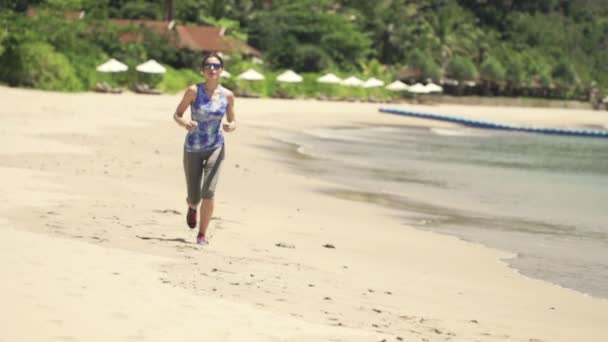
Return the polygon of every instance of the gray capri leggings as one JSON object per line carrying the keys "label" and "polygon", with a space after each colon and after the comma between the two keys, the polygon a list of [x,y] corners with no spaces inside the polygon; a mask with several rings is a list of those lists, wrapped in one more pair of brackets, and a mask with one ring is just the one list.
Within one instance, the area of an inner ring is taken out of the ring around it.
{"label": "gray capri leggings", "polygon": [[213,199],[215,190],[219,175],[220,170],[225,154],[223,145],[213,150],[201,152],[189,152],[184,150],[184,154],[183,161],[188,193],[187,201],[191,204],[198,204],[201,198],[206,199]]}

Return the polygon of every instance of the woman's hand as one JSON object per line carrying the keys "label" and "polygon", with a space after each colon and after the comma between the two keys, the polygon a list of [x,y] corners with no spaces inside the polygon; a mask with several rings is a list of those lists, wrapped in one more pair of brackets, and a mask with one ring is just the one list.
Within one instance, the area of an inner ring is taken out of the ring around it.
{"label": "woman's hand", "polygon": [[198,122],[196,121],[190,120],[186,120],[184,123],[184,127],[190,132],[191,132],[197,129],[198,125]]}
{"label": "woman's hand", "polygon": [[235,130],[236,128],[236,122],[234,121],[230,122],[227,122],[223,124],[223,128],[225,132],[231,132]]}

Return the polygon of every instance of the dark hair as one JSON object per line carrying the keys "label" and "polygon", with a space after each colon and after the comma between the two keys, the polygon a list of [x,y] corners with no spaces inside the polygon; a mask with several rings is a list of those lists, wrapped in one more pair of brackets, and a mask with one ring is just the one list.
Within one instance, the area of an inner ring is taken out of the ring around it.
{"label": "dark hair", "polygon": [[222,57],[216,52],[212,52],[204,55],[200,67],[202,70],[204,65],[208,59],[214,57],[218,59],[222,65],[223,67],[224,63]]}

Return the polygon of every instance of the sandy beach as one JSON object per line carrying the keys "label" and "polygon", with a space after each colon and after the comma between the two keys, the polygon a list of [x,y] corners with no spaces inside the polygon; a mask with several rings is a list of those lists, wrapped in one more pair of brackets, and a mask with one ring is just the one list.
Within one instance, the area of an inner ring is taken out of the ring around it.
{"label": "sandy beach", "polygon": [[[71,94],[0,87],[0,255],[3,280],[0,284],[1,320],[0,341],[165,341],[169,340],[248,341],[608,341],[608,300],[596,298],[518,274],[501,261],[511,253],[404,226],[389,209],[362,202],[344,200],[321,194],[322,189],[337,187],[311,174],[293,173],[283,154],[293,148],[273,139],[276,133],[317,128],[376,124],[446,127],[450,124],[378,113],[379,104],[326,102],[306,100],[237,99],[236,111],[239,128],[226,136],[227,156],[218,185],[216,207],[210,228],[210,246],[195,245],[195,233],[185,226],[185,188],[182,164],[183,131],[171,119],[181,95],[146,96],[128,93],[117,95],[89,93]],[[506,123],[558,127],[608,128],[608,113],[588,110],[444,105],[419,105],[397,104],[389,107],[448,114]]]}

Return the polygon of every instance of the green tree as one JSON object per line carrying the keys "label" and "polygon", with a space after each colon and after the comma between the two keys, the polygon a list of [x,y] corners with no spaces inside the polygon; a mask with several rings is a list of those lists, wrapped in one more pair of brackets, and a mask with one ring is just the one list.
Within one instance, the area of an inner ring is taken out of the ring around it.
{"label": "green tree", "polygon": [[41,42],[28,42],[17,47],[14,52],[19,58],[13,60],[8,77],[9,82],[14,85],[25,86],[48,90],[78,91],[84,89],[69,61],[64,55],[55,51],[51,45]]}
{"label": "green tree", "polygon": [[578,82],[578,78],[576,72],[571,64],[565,61],[562,61],[555,66],[552,71],[551,76],[560,86],[565,87],[572,87],[576,86]]}
{"label": "green tree", "polygon": [[506,71],[502,64],[499,60],[495,58],[490,56],[484,61],[480,67],[480,76],[484,79],[493,81],[498,82],[505,81]]}
{"label": "green tree", "polygon": [[[272,65],[277,68],[294,68],[301,59],[296,56],[299,50],[293,46],[316,45],[323,49],[324,54],[330,57],[335,64],[344,69],[355,69],[361,61],[369,55],[371,42],[367,36],[359,31],[358,27],[346,17],[329,13],[326,2],[321,0],[314,1],[277,1],[277,5],[270,10],[257,12],[249,28],[249,42],[264,51],[266,59],[272,61]],[[292,51],[285,51],[286,47]]]}
{"label": "green tree", "polygon": [[526,73],[528,77],[525,82],[527,86],[550,86],[552,82],[551,79],[552,62],[548,57],[538,50],[526,50],[520,54]]}
{"label": "green tree", "polygon": [[418,70],[421,72],[421,77],[425,79],[429,78],[438,81],[441,77],[441,71],[439,65],[436,63],[428,52],[416,49],[407,57],[408,65],[411,69]]}
{"label": "green tree", "polygon": [[38,6],[41,2],[42,4],[43,0],[0,0],[0,9],[4,9],[12,11],[23,12],[27,10],[29,6]]}
{"label": "green tree", "polygon": [[371,41],[364,35],[359,33],[356,29],[353,24],[343,18],[334,16],[326,16],[325,30],[319,42],[321,47],[332,59],[337,65],[346,70],[355,69],[365,59],[369,56]]}
{"label": "green tree", "polygon": [[478,76],[478,71],[474,64],[469,58],[460,56],[456,56],[451,59],[447,67],[447,75],[450,77],[459,81],[472,81],[477,80]]}
{"label": "green tree", "polygon": [[365,31],[374,43],[373,55],[381,62],[387,64],[400,63],[410,50],[417,46],[418,22],[423,16],[421,12],[425,1],[381,0],[375,1],[357,0],[336,1],[334,7],[336,11],[358,22],[361,29]]}
{"label": "green tree", "polygon": [[7,38],[9,34],[8,29],[7,30],[8,23],[5,16],[1,15],[0,16],[0,58],[4,52],[5,48],[4,46],[4,42]]}
{"label": "green tree", "polygon": [[332,65],[332,60],[322,48],[316,45],[310,44],[302,44],[297,47],[297,62],[294,68],[302,72],[317,72],[323,70],[329,69]]}
{"label": "green tree", "polygon": [[482,35],[480,29],[476,26],[477,20],[470,12],[466,11],[461,7],[450,1],[447,5],[440,6],[436,16],[429,16],[428,22],[428,26],[432,33],[432,39],[428,44],[437,51],[440,57],[442,71],[444,71],[454,55],[466,56],[470,58],[474,58],[478,56],[478,48],[479,40]]}
{"label": "green tree", "polygon": [[109,16],[115,18],[142,19],[150,19],[159,20],[164,18],[163,8],[163,4],[161,0],[109,0]]}
{"label": "green tree", "polygon": [[522,87],[528,78],[528,75],[522,57],[516,52],[510,49],[502,47],[502,57],[504,62],[505,72],[505,95],[519,95],[521,87]]}

